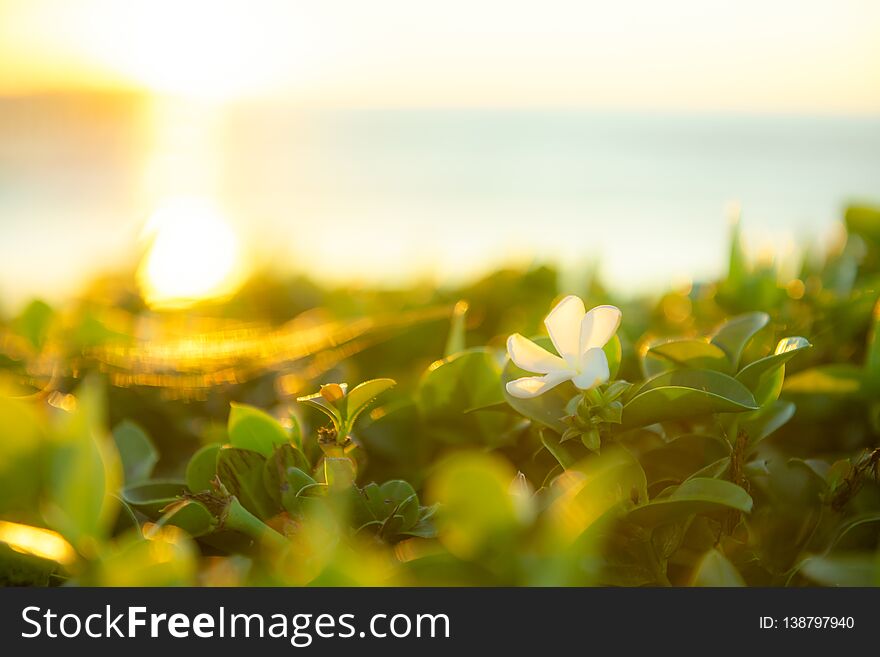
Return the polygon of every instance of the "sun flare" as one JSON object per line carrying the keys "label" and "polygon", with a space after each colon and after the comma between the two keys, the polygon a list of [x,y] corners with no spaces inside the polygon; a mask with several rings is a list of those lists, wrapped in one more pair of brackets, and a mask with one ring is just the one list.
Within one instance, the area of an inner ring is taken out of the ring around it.
{"label": "sun flare", "polygon": [[151,243],[138,271],[139,283],[145,299],[153,307],[186,306],[201,300],[220,298],[233,293],[241,282],[242,266],[239,241],[233,229],[220,211],[210,203],[201,199],[178,198],[166,203],[151,216],[145,228],[145,236]]}

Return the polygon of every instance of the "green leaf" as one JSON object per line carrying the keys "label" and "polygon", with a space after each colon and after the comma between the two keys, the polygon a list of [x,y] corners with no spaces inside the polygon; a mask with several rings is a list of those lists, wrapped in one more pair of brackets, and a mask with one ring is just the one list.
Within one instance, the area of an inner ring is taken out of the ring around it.
{"label": "green leaf", "polygon": [[769,316],[762,312],[753,312],[736,316],[718,327],[711,338],[711,343],[719,347],[726,353],[732,367],[737,368],[743,350],[754,335],[768,324]]}
{"label": "green leaf", "polygon": [[219,522],[204,505],[194,500],[180,500],[167,506],[164,513],[157,523],[159,526],[173,525],[184,530],[192,537],[198,537],[213,532]]}
{"label": "green leaf", "polygon": [[136,515],[131,506],[124,501],[120,495],[115,496],[119,503],[120,512],[117,518],[112,531],[113,535],[132,529],[140,529],[140,524]]}
{"label": "green leaf", "polygon": [[632,428],[665,421],[684,419],[714,413],[754,410],[758,407],[750,391],[730,376],[711,370],[699,370],[685,369],[662,373],[646,382],[634,392],[624,406],[622,424],[623,428]]}
{"label": "green leaf", "polygon": [[332,422],[337,431],[340,432],[344,430],[344,420],[342,414],[338,408],[329,402],[319,392],[306,396],[297,398],[298,402],[304,403],[316,409],[328,417]]}
{"label": "green leaf", "polygon": [[124,474],[124,480],[126,484],[136,483],[148,479],[159,457],[158,453],[149,437],[140,426],[130,420],[124,420],[113,429],[113,437],[122,462]]}
{"label": "green leaf", "polygon": [[417,493],[414,489],[406,480],[391,480],[382,484],[379,489],[383,504],[389,506],[393,509]]}
{"label": "green leaf", "polygon": [[748,436],[748,444],[751,449],[786,423],[792,418],[796,410],[795,404],[789,401],[777,400],[770,404],[742,418],[739,426],[741,431],[745,431]]}
{"label": "green leaf", "polygon": [[[508,360],[502,372],[501,379],[503,397],[512,408],[522,415],[537,423],[550,428],[560,434],[564,433],[567,427],[563,419],[569,414],[566,409],[569,402],[578,392],[572,383],[566,382],[537,397],[530,399],[521,399],[509,395],[506,390],[506,383],[519,378],[535,375],[519,368],[512,361]],[[549,337],[532,338],[534,342],[551,353],[557,354]]]}
{"label": "green leaf", "polygon": [[571,444],[565,445],[561,435],[554,432],[541,429],[540,434],[541,440],[543,445],[552,455],[563,468],[567,469],[573,466],[577,462],[578,457],[572,448]]}
{"label": "green leaf", "polygon": [[55,315],[53,309],[41,299],[30,302],[15,321],[14,326],[18,333],[28,340],[33,348],[39,350],[44,344]]}
{"label": "green leaf", "polygon": [[644,503],[647,499],[647,482],[645,473],[639,461],[625,449],[614,444],[599,455],[582,460],[555,479],[552,486],[554,499],[545,513],[546,521],[544,541],[555,550],[578,541],[582,545],[596,535],[596,530],[604,525],[603,519],[615,517],[620,509],[636,504]]}
{"label": "green leaf", "polygon": [[880,209],[874,207],[862,205],[852,205],[847,208],[845,214],[845,221],[848,231],[866,238],[876,245],[880,245]]}
{"label": "green leaf", "polygon": [[620,340],[618,336],[614,335],[603,348],[608,362],[609,370],[609,380],[614,380],[618,373],[622,357],[622,348]]}
{"label": "green leaf", "polygon": [[467,413],[471,409],[493,405],[503,401],[500,367],[493,353],[489,349],[479,348],[464,351],[432,364],[420,379],[417,396],[418,408],[426,426],[433,437],[444,442],[460,442],[472,441],[484,444],[498,441],[511,419],[500,413],[479,412]]}
{"label": "green leaf", "polygon": [[752,391],[756,391],[762,379],[775,370],[783,366],[801,351],[812,346],[805,338],[797,336],[785,338],[779,341],[775,350],[774,354],[757,360],[747,365],[736,375],[737,379]]}
{"label": "green leaf", "polygon": [[692,582],[692,586],[701,587],[744,587],[745,583],[742,577],[734,565],[720,552],[716,549],[712,549],[705,554],[697,565]]}
{"label": "green leaf", "polygon": [[414,494],[402,501],[394,515],[400,515],[403,519],[401,528],[397,531],[407,531],[414,527],[419,520],[420,509],[418,496]]}
{"label": "green leaf", "polygon": [[302,453],[304,450],[303,444],[304,445],[301,425],[297,417],[291,413],[290,418],[291,423],[290,436],[290,441],[293,446]]}
{"label": "green leaf", "polygon": [[190,491],[194,493],[211,490],[213,481],[217,472],[217,460],[221,446],[218,442],[201,447],[190,459],[186,469],[186,484]]}
{"label": "green leaf", "polygon": [[367,503],[367,507],[377,520],[384,520],[396,513],[401,513],[400,508],[406,501],[415,496],[416,504],[418,508],[418,497],[413,487],[407,482],[403,480],[391,480],[381,485],[371,484],[365,487],[362,491]]}
{"label": "green leaf", "polygon": [[714,370],[726,373],[731,373],[731,365],[725,352],[719,346],[703,340],[676,340],[652,346],[646,353],[646,358],[654,358],[666,361],[673,366],[688,368]]}
{"label": "green leaf", "polygon": [[840,553],[824,556],[810,557],[801,564],[800,572],[809,579],[819,584],[826,586],[862,587],[869,586],[880,586],[880,560],[875,552],[857,552],[853,553]]}
{"label": "green leaf", "polygon": [[811,395],[822,395],[838,398],[853,398],[861,396],[863,392],[864,373],[861,368],[845,363],[840,363],[820,366],[799,372],[786,378],[783,390],[787,393]]}
{"label": "green leaf", "polygon": [[47,467],[45,496],[42,511],[51,528],[61,533],[78,549],[104,539],[113,526],[118,508],[115,496],[123,476],[119,455],[112,439],[105,427],[106,407],[102,388],[96,380],[90,378],[77,389],[77,405],[75,410],[58,415],[52,443],[43,464]]}
{"label": "green leaf", "polygon": [[716,479],[722,477],[728,470],[730,466],[731,457],[725,456],[701,468],[693,473],[688,479],[699,478],[705,478]]}
{"label": "green leaf", "polygon": [[120,494],[124,502],[134,509],[153,519],[158,518],[162,513],[164,508],[177,501],[185,493],[186,489],[184,482],[175,480],[153,480],[125,486]]}
{"label": "green leaf", "polygon": [[346,457],[332,458],[334,457],[325,457],[323,460],[324,476],[324,482],[329,486],[331,490],[336,491],[349,488],[354,482],[356,475],[355,465],[353,461]]}
{"label": "green leaf", "polygon": [[729,447],[724,441],[712,436],[696,434],[684,434],[642,454],[640,459],[649,482],[653,484],[664,482],[681,483],[699,470],[712,464],[729,455]]}
{"label": "green leaf", "polygon": [[691,515],[711,513],[732,509],[747,513],[752,511],[752,499],[744,489],[728,481],[706,478],[693,478],[684,482],[667,497],[656,499],[629,512],[628,517],[630,521],[644,526],[651,527],[683,519]]}
{"label": "green leaf", "polygon": [[221,482],[231,494],[236,496],[243,507],[261,519],[266,519],[276,514],[277,507],[265,488],[263,481],[266,459],[263,455],[258,452],[230,447],[224,447],[219,451],[217,465],[217,474]]}
{"label": "green leaf", "polygon": [[[288,486],[288,470],[293,468],[304,473],[309,471],[311,467],[305,455],[291,444],[285,444],[276,448],[274,452],[266,462],[263,482],[269,496],[278,504],[282,504],[282,498]],[[294,493],[298,493],[298,488]]]}
{"label": "green leaf", "polygon": [[232,403],[228,423],[228,432],[231,445],[239,449],[257,452],[268,458],[273,452],[275,447],[289,442],[289,435],[275,418],[260,409],[247,405]]}
{"label": "green leaf", "polygon": [[390,511],[383,501],[381,494],[379,485],[373,482],[360,489],[365,498],[368,509],[377,520],[384,520]]}
{"label": "green leaf", "polygon": [[429,507],[419,507],[419,516],[417,522],[411,527],[400,532],[403,536],[410,536],[422,538],[435,538],[437,535],[437,530],[433,521],[433,517],[439,507],[437,504]]}
{"label": "green leaf", "polygon": [[299,509],[298,499],[303,491],[308,487],[319,486],[326,490],[326,486],[319,484],[309,475],[298,468],[292,467],[286,471],[285,483],[281,487],[281,496],[280,500],[283,508],[290,513],[296,513]]}
{"label": "green leaf", "polygon": [[0,456],[0,517],[8,517],[7,514],[18,513],[25,509],[32,509],[35,514],[38,507],[43,484],[41,474],[44,459],[45,429],[36,410],[36,405],[18,400],[0,397]]}
{"label": "green leaf", "polygon": [[356,386],[349,392],[345,395],[345,420],[348,431],[351,431],[358,417],[375,399],[378,395],[396,385],[395,380],[388,378],[380,378],[366,381]]}

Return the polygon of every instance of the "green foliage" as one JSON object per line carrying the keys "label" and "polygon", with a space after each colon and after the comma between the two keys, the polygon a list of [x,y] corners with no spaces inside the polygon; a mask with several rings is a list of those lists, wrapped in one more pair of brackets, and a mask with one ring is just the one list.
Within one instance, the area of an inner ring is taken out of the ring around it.
{"label": "green foliage", "polygon": [[350,435],[359,416],[380,394],[393,387],[396,383],[393,379],[381,378],[363,382],[348,392],[346,384],[333,384],[322,386],[321,392],[298,398],[300,402],[305,403],[325,414],[331,421],[338,436],[343,439]]}
{"label": "green foliage", "polygon": [[[847,210],[848,238],[821,259],[808,254],[796,279],[786,281],[775,267],[747,258],[736,227],[726,278],[623,304],[623,324],[604,347],[610,378],[584,392],[567,380],[531,400],[509,396],[505,384],[524,375],[504,354],[508,334],[537,334],[554,301],[563,295],[551,270],[505,271],[462,289],[347,293],[278,283],[271,310],[255,296],[232,301],[223,315],[255,322],[269,312],[273,331],[296,312],[322,306],[290,324],[307,328],[284,345],[278,363],[240,357],[191,384],[171,385],[169,379],[196,380],[214,362],[185,355],[175,374],[167,361],[143,381],[120,359],[138,344],[142,310],[90,303],[69,311],[36,302],[1,327],[16,350],[0,361],[0,519],[36,536],[52,529],[57,551],[53,559],[31,553],[11,535],[0,534],[0,583],[98,585],[307,584],[733,586],[878,585],[880,530],[880,309],[880,215],[875,207]],[[614,301],[595,279],[587,291],[586,307]],[[318,315],[345,330],[306,341],[326,329]],[[393,323],[412,312],[429,319]],[[351,388],[327,380],[365,380]],[[50,355],[58,374],[41,370]],[[534,342],[555,354],[549,337]],[[269,339],[257,353],[277,348]]]}
{"label": "green foliage", "polygon": [[103,420],[105,404],[103,391],[93,379],[81,385],[79,401],[76,410],[57,417],[53,429],[54,437],[44,462],[46,468],[45,517],[50,527],[61,533],[78,549],[91,552],[96,544],[107,536],[117,511],[117,501],[113,495],[122,479],[119,457],[112,440],[107,434]]}
{"label": "green foliage", "polygon": [[15,326],[20,335],[26,339],[32,348],[37,350],[41,349],[48,335],[55,313],[48,304],[40,300],[34,300],[25,308],[15,322]]}
{"label": "green foliage", "polygon": [[721,348],[727,356],[731,366],[737,368],[744,349],[753,336],[768,324],[770,317],[764,312],[755,312],[740,315],[719,326],[711,337],[711,343]]}
{"label": "green foliage", "polygon": [[231,445],[239,449],[257,452],[268,458],[277,446],[288,442],[289,436],[277,421],[265,412],[250,406],[238,404],[232,404],[229,416],[228,427],[229,440]]}
{"label": "green foliage", "polygon": [[155,480],[129,485],[121,490],[121,497],[124,502],[134,509],[153,519],[158,518],[166,507],[175,502],[185,489],[185,482],[166,480]]}
{"label": "green foliage", "polygon": [[122,462],[124,473],[124,480],[126,484],[138,483],[149,478],[158,459],[159,455],[151,440],[141,427],[130,421],[123,421],[113,429],[113,437]]}
{"label": "green foliage", "polygon": [[753,502],[748,493],[740,487],[730,482],[719,479],[696,477],[686,480],[669,494],[637,507],[630,511],[627,517],[629,521],[647,527],[652,527],[678,521],[696,514],[709,514],[733,510],[748,513],[752,510]]}
{"label": "green foliage", "polygon": [[750,391],[735,379],[727,375],[711,370],[680,369],[662,373],[647,381],[630,393],[623,409],[623,426],[628,429],[658,422],[696,417],[714,413],[732,413],[758,409],[758,405]]}
{"label": "green foliage", "polygon": [[697,565],[692,584],[696,586],[711,587],[743,587],[745,583],[735,566],[720,552],[715,548],[706,553]]}
{"label": "green foliage", "polygon": [[211,490],[216,473],[218,457],[221,447],[220,443],[212,443],[201,448],[190,458],[186,470],[186,484],[189,490],[194,493]]}
{"label": "green foliage", "polygon": [[217,458],[217,476],[220,482],[230,494],[236,497],[245,509],[260,518],[269,518],[275,514],[277,506],[265,488],[263,481],[265,475],[267,459],[260,452],[230,447],[225,447],[219,450]]}
{"label": "green foliage", "polygon": [[495,354],[486,349],[474,349],[457,353],[433,364],[424,374],[419,384],[418,395],[419,410],[430,432],[439,440],[451,443],[460,443],[466,440],[476,440],[489,444],[501,442],[510,419],[492,409],[503,402],[502,389],[500,382],[501,370]]}
{"label": "green foliage", "polygon": [[649,377],[677,367],[714,370],[730,374],[733,368],[724,350],[715,344],[701,340],[691,339],[687,340],[673,340],[652,346],[646,353],[643,365],[646,375]]}

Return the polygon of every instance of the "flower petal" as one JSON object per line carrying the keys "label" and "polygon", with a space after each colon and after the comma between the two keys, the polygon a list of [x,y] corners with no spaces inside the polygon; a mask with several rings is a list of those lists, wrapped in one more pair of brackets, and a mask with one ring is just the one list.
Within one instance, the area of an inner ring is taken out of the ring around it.
{"label": "flower petal", "polygon": [[603,347],[615,333],[620,325],[622,314],[617,307],[609,305],[602,305],[592,309],[583,317],[580,327],[580,353],[584,354],[590,349]]}
{"label": "flower petal", "polygon": [[527,371],[545,374],[555,370],[570,369],[562,358],[549,352],[530,340],[517,333],[509,336],[507,343],[508,354],[513,362],[520,368]]}
{"label": "flower petal", "polygon": [[544,322],[553,343],[558,353],[570,364],[575,364],[581,353],[580,348],[580,327],[585,314],[585,307],[583,301],[578,296],[570,295],[560,301],[547,316]]}
{"label": "flower petal", "polygon": [[506,384],[506,389],[509,394],[514,397],[524,399],[534,398],[546,392],[564,382],[571,379],[575,373],[570,370],[563,370],[550,373],[540,377],[525,377],[511,381]]}
{"label": "flower petal", "polygon": [[582,390],[589,390],[607,381],[610,375],[609,366],[606,355],[601,348],[591,348],[584,354],[581,373],[576,376],[572,379],[576,387]]}

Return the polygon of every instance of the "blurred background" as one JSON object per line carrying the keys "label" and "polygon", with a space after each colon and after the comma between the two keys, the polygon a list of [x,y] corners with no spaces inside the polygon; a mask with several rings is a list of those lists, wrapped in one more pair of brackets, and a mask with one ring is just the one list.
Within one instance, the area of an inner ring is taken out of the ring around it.
{"label": "blurred background", "polygon": [[744,236],[758,258],[795,259],[800,244],[833,235],[846,202],[875,202],[880,196],[880,4],[871,0],[697,0],[521,3],[490,0],[421,3],[398,0],[304,2],[161,0],[0,0],[0,308],[10,314],[35,295],[54,302],[79,293],[92,277],[114,271],[133,278],[147,303],[158,308],[232,293],[257,271],[303,272],[326,283],[388,286],[461,284],[505,264],[552,263],[571,277],[597,266],[610,290],[627,296],[721,273],[726,264],[728,216],[742,207]]}

